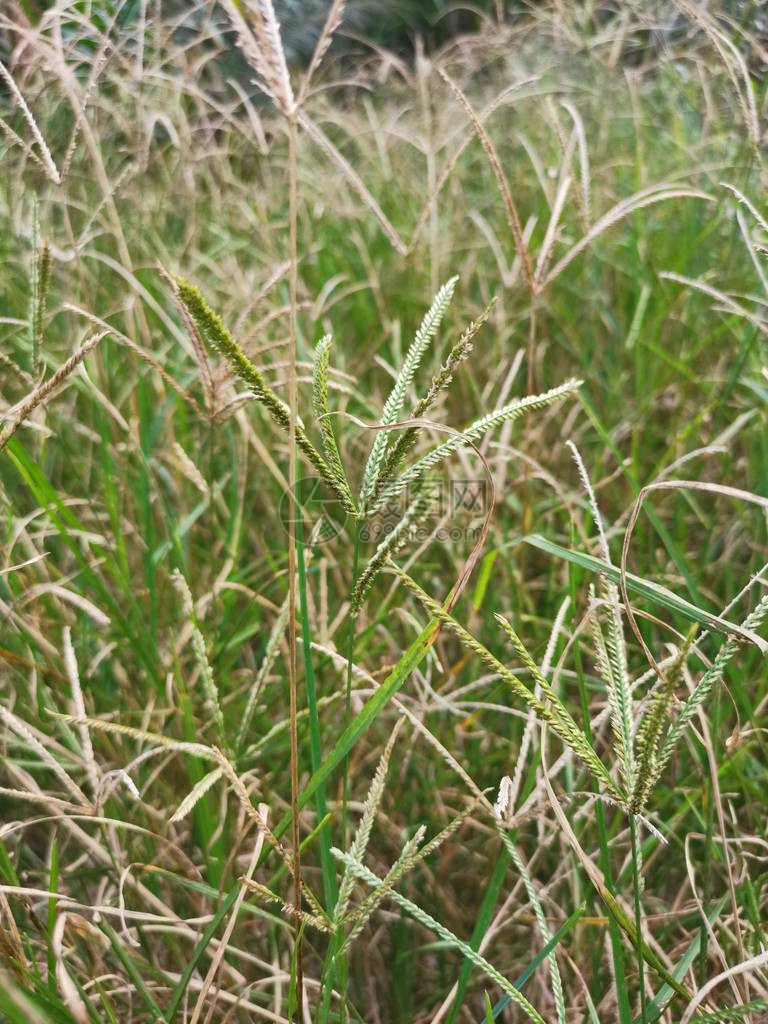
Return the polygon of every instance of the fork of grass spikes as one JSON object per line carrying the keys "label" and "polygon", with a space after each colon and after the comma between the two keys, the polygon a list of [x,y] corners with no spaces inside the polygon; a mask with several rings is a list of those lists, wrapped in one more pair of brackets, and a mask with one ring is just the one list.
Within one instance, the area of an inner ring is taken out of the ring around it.
{"label": "fork of grass spikes", "polygon": [[[434,619],[455,636],[467,651],[475,654],[507,685],[513,694],[558,736],[565,747],[585,766],[598,786],[601,798],[618,805],[628,814],[633,830],[637,821],[656,832],[645,814],[653,788],[661,776],[688,724],[723,676],[726,668],[740,647],[739,641],[728,638],[670,723],[671,715],[684,665],[694,639],[693,629],[649,698],[636,729],[633,688],[627,668],[626,650],[617,586],[605,577],[600,577],[601,594],[607,613],[606,633],[598,620],[593,618],[593,637],[597,668],[607,690],[614,747],[618,757],[618,780],[611,774],[530,653],[509,621],[498,613],[494,619],[535,685],[531,689],[408,575],[390,559],[389,566]],[[642,937],[639,905],[636,901],[636,920],[632,922],[609,889],[593,873],[588,874],[607,910],[631,942],[638,956],[638,963],[646,962],[678,996],[690,1002],[692,994],[672,975]],[[758,630],[768,614],[768,595],[764,595],[741,625],[746,630]],[[639,844],[634,844],[636,899],[640,890]]]}
{"label": "fork of grass spikes", "polygon": [[[453,346],[423,395],[413,407],[401,432],[395,430],[421,361],[433,341],[453,295],[458,278],[454,277],[441,287],[414,336],[381,415],[356,498],[346,474],[331,420],[328,389],[331,336],[323,336],[315,348],[311,411],[319,429],[319,446],[311,439],[301,419],[296,424],[296,445],[347,514],[359,525],[387,504],[407,495],[413,498],[399,523],[380,544],[366,568],[355,578],[351,606],[355,617],[372,583],[388,560],[407,544],[425,507],[418,487],[453,454],[476,443],[490,430],[530,412],[554,404],[575,391],[581,382],[574,378],[546,392],[518,398],[474,420],[470,425],[408,463],[421,431],[419,423],[441,393],[448,388],[457,369],[472,352],[472,340],[488,318],[493,302],[465,329]],[[196,287],[179,276],[174,278],[177,297],[202,338],[226,360],[232,370],[282,430],[290,431],[290,413],[287,404],[270,386],[261,370],[253,363]]]}

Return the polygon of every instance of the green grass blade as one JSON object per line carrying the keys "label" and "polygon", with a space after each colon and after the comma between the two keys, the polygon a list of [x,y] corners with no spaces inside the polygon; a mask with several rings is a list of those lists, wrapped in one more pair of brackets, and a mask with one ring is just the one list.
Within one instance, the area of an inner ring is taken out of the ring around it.
{"label": "green grass blade", "polygon": [[135,959],[126,950],[115,931],[106,920],[101,920],[101,927],[108,938],[115,954],[123,966],[125,970],[155,1021],[163,1021],[163,1012],[149,991]]}
{"label": "green grass blade", "polygon": [[[766,652],[766,642],[756,634],[742,628],[737,624],[701,609],[663,587],[630,573],[626,573],[627,589],[680,614],[684,617],[725,635],[736,635],[757,645],[761,651]],[[572,563],[590,571],[603,574],[617,584],[620,580],[620,569],[588,554],[566,548],[540,535],[532,534],[521,538],[512,544],[524,542],[539,550]]]}
{"label": "green grass blade", "polygon": [[[571,930],[584,914],[587,905],[582,903],[553,935],[550,939],[534,957],[513,984],[516,989],[520,990],[541,964],[554,950]],[[493,1007],[493,1019],[497,1019],[506,1006],[512,1001],[510,995],[504,995]]]}
{"label": "green grass blade", "polygon": [[[400,659],[376,692],[349,724],[320,766],[312,775],[299,795],[299,807],[303,808],[339,765],[384,708],[406,682],[410,675],[423,659],[435,638],[436,621],[432,620],[423,630]],[[273,830],[278,838],[284,834],[291,821],[291,815],[288,811]]]}

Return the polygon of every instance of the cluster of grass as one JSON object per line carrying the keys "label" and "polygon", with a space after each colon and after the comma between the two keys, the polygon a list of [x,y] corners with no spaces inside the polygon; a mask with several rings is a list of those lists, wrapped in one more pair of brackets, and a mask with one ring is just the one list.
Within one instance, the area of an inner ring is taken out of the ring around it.
{"label": "cluster of grass", "polygon": [[[337,61],[327,44],[344,23],[344,3],[335,0],[305,69],[288,66],[268,0],[221,5],[235,32],[223,34],[220,10],[143,3],[136,19],[66,0],[31,23],[21,7],[0,15],[7,65],[0,66],[1,180],[0,663],[0,1020],[32,1022],[334,1021],[760,1022],[768,1011],[766,779],[768,716],[764,629],[768,485],[765,44],[739,19],[691,3],[538,5],[464,37],[408,61],[379,47]],[[234,45],[261,89],[259,96],[228,74]]]}

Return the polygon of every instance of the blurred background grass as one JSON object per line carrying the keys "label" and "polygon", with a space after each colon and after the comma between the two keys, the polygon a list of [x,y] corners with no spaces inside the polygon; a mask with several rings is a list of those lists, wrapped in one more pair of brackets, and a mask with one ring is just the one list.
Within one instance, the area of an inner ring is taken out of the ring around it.
{"label": "blurred background grass", "polygon": [[[712,14],[748,68],[761,131],[756,139],[745,116],[740,67],[684,5],[537,4],[505,8],[501,28],[493,4],[447,14],[447,4],[401,4],[386,10],[352,4],[346,29],[377,44],[342,37],[308,108],[411,247],[398,254],[356,193],[306,134],[299,143],[301,407],[309,410],[308,360],[322,332],[335,334],[332,403],[365,422],[375,421],[408,341],[438,285],[457,272],[461,282],[425,379],[458,331],[497,296],[489,324],[436,418],[457,426],[525,389],[530,298],[521,282],[496,180],[476,140],[468,144],[416,237],[413,232],[439,174],[472,131],[436,67],[446,68],[481,111],[509,86],[520,82],[487,121],[534,252],[545,236],[567,152],[573,179],[551,265],[619,201],[657,183],[704,193],[639,208],[596,237],[549,285],[539,300],[534,355],[537,389],[583,376],[579,400],[487,441],[497,500],[484,560],[461,613],[485,643],[506,659],[491,620],[497,610],[515,619],[535,655],[542,657],[557,610],[569,595],[566,631],[578,624],[588,603],[586,574],[518,541],[528,531],[580,549],[593,531],[581,484],[564,441],[576,441],[594,482],[616,558],[631,504],[642,487],[665,473],[768,493],[766,334],[763,235],[723,182],[729,182],[764,210],[765,11],[761,4],[719,4]],[[220,11],[208,5],[67,3],[51,9],[20,0],[2,23],[3,53],[61,167],[78,118],[82,120],[64,186],[52,186],[19,145],[4,143],[0,201],[2,402],[10,409],[31,387],[30,282],[38,239],[49,239],[54,261],[42,356],[49,373],[85,338],[94,315],[131,340],[140,352],[109,336],[68,387],[13,438],[0,468],[4,565],[47,552],[43,562],[0,577],[3,700],[37,728],[75,773],[83,770],[75,731],[46,713],[70,707],[59,650],[62,627],[71,625],[89,712],[176,737],[217,743],[169,574],[178,566],[190,582],[221,694],[227,731],[235,732],[286,588],[286,536],[277,511],[285,485],[285,439],[258,413],[242,407],[212,419],[199,369],[158,267],[173,269],[200,283],[226,322],[284,395],[288,305],[286,147],[283,129],[255,89]],[[646,897],[655,941],[675,963],[703,927],[686,875],[684,836],[714,834],[713,784],[726,794],[730,829],[765,842],[766,680],[755,651],[745,651],[708,721],[719,768],[714,782],[704,749],[691,742],[653,808],[671,843],[647,862]],[[193,822],[169,828],[166,816],[206,770],[192,757],[137,768],[140,804],[116,788],[105,806],[149,831],[119,836],[111,867],[82,857],[78,837],[61,825],[61,870],[77,899],[110,898],[125,864],[155,864],[141,882],[184,917],[206,912],[212,894],[181,883],[231,886],[243,869],[233,858],[244,822],[216,789],[196,806]],[[630,569],[717,613],[765,561],[766,517],[721,495],[670,493],[653,499],[634,532]],[[484,789],[513,769],[523,725],[520,710],[445,636],[401,697]],[[455,978],[460,959],[394,911],[373,926],[352,969],[352,990],[364,1020],[427,1020]],[[405,832],[424,822],[435,829],[465,804],[462,785],[435,751],[416,740],[398,761],[385,796],[374,857],[391,864]],[[462,936],[470,936],[498,851],[481,823],[471,823],[403,888]],[[250,743],[237,762],[278,818],[289,800],[287,699],[282,654],[261,697]],[[518,834],[555,928],[580,901],[584,884],[538,801]],[[391,596],[386,576],[375,584],[354,657],[378,679],[416,637],[422,610]],[[326,652],[342,645],[349,537],[318,548],[309,569],[312,635]],[[588,1019],[578,974],[609,1021],[614,1010],[602,918],[575,930],[562,967],[571,973],[573,1020]],[[52,828],[31,823],[4,835],[3,873],[45,888],[50,878]],[[738,905],[750,953],[763,947],[767,874],[738,848]],[[436,597],[445,596],[472,544],[427,546],[413,572]],[[531,953],[531,913],[514,906],[491,958],[511,978]],[[325,5],[286,2],[281,13],[290,54],[299,66],[311,51]],[[263,913],[238,924],[237,943],[286,966],[285,922]],[[396,713],[387,711],[358,745],[352,759],[353,798],[361,800]],[[586,648],[577,639],[560,681],[576,715],[581,676],[594,713],[604,700]],[[342,669],[320,650],[315,665],[328,746],[338,733]],[[189,949],[148,932],[139,935],[141,969],[182,970]],[[701,897],[710,911],[725,889],[726,868],[720,843],[701,844]],[[6,745],[8,785],[21,787],[19,770],[56,789],[17,736]],[[361,467],[372,436],[341,415],[336,426],[346,466]],[[93,734],[99,758],[110,768],[126,766],[138,751],[134,740]],[[661,651],[687,621],[642,622],[647,643]],[[621,815],[606,811],[617,877],[626,871]],[[88,940],[77,940],[82,977],[104,954],[118,976],[126,969]],[[734,297],[749,316],[660,272],[674,272]],[[581,121],[588,154],[590,210],[576,202],[586,176],[573,126]],[[223,366],[213,366],[219,410],[239,394]],[[736,955],[732,921],[725,913],[714,927],[729,959]],[[23,139],[28,127],[5,91],[2,114]],[[26,822],[30,808],[4,795],[5,817]],[[522,796],[535,792],[541,765],[534,749]],[[593,818],[579,817],[579,837],[591,849],[597,842]],[[537,974],[530,997],[544,1009],[552,997]],[[306,877],[320,888],[315,846],[309,844]],[[323,937],[310,939],[310,972],[322,961]],[[700,979],[719,962],[712,946],[701,956]],[[482,1012],[482,979],[468,1002],[475,1020]],[[577,792],[584,784],[570,768],[561,784]],[[467,456],[460,472],[476,477],[480,463]]]}

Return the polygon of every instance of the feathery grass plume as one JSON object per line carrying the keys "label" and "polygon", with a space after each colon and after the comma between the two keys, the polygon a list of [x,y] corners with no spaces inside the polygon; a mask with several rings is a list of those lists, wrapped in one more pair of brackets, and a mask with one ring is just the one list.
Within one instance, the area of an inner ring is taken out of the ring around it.
{"label": "feathery grass plume", "polygon": [[[680,713],[666,735],[657,763],[657,779],[666,766],[678,741],[697,710],[706,700],[715,684],[720,681],[728,664],[741,647],[741,643],[729,638],[722,646],[709,669],[705,672],[697,685],[686,701]],[[744,629],[754,631],[759,628],[768,614],[768,594],[765,594],[740,626]]]}
{"label": "feathery grass plume", "polygon": [[734,195],[738,202],[746,207],[762,231],[768,234],[768,222],[749,199],[738,189],[733,185],[726,182],[719,183]]}
{"label": "feathery grass plume", "polygon": [[55,391],[58,386],[71,375],[76,368],[110,331],[105,330],[93,335],[46,380],[8,413],[8,421],[0,434],[0,452],[4,449],[10,439],[24,420]]}
{"label": "feathery grass plume", "polygon": [[623,795],[588,742],[583,732],[576,724],[547,680],[543,675],[511,626],[500,616],[495,617],[513,644],[518,655],[540,685],[549,702],[545,704],[534,695],[525,684],[433,599],[406,573],[390,560],[390,565],[408,589],[417,596],[429,613],[453,633],[469,651],[474,653],[511,688],[517,697],[543,721],[548,723],[561,740],[585,765],[599,783],[603,785],[614,798],[623,801]]}
{"label": "feathery grass plume", "polygon": [[308,95],[311,83],[314,75],[321,64],[326,53],[331,44],[334,35],[341,25],[343,18],[347,0],[331,0],[331,2],[322,31],[317,41],[313,54],[302,81],[297,102],[300,107]]}
{"label": "feathery grass plume", "polygon": [[545,392],[516,399],[501,408],[487,414],[476,420],[462,432],[454,435],[421,458],[396,479],[382,489],[379,499],[371,511],[374,511],[384,503],[397,497],[408,484],[419,479],[457,451],[480,439],[491,429],[503,423],[515,420],[529,411],[544,408],[562,399],[576,390],[583,382],[578,379],[572,379]]}
{"label": "feathery grass plume", "polygon": [[205,411],[194,398],[165,368],[162,363],[155,359],[141,346],[134,342],[131,338],[91,312],[71,303],[63,303],[60,309],[72,312],[84,318],[94,325],[102,329],[139,358],[148,366],[173,390],[190,406],[201,419],[205,419]]}
{"label": "feathery grass plume", "polygon": [[25,370],[13,359],[0,350],[0,366],[4,367],[11,373],[30,388],[34,388],[35,381],[32,375]]}
{"label": "feathery grass plume", "polygon": [[578,209],[585,231],[589,230],[591,201],[590,196],[590,166],[585,127],[579,111],[569,100],[560,100],[560,106],[567,111],[573,122],[576,134],[579,156],[581,190],[576,192]]}
{"label": "feathery grass plume", "polygon": [[[620,802],[624,802],[624,795],[618,787],[586,738],[583,730],[577,725],[560,698],[530,654],[511,624],[501,615],[497,613],[494,618],[510,641],[520,660],[529,671],[549,702],[548,710],[550,714],[549,722],[553,730],[572,751],[590,770],[597,781],[603,784],[612,796]],[[533,695],[525,688],[534,701]]]}
{"label": "feathery grass plume", "polygon": [[[223,5],[237,33],[237,41],[246,59],[256,73],[259,87],[271,98],[283,115],[289,118],[294,116],[296,105],[281,39],[280,28],[271,0],[223,0]],[[250,21],[243,14],[244,9],[249,13]]]}
{"label": "feathery grass plume", "polygon": [[[499,825],[497,830],[509,854],[513,864],[520,875],[529,900],[533,908],[539,930],[545,945],[551,940],[552,936],[536,889],[527,867],[523,861],[511,837],[505,828]],[[562,982],[557,961],[557,957],[553,949],[547,956],[547,960],[552,988],[552,993],[557,1015],[558,1024],[566,1024],[565,1002]]]}
{"label": "feathery grass plume", "polygon": [[[353,858],[361,861],[365,855],[378,808],[384,791],[387,773],[393,748],[404,719],[400,718],[390,736],[378,764],[364,803],[363,812],[349,852]],[[334,923],[338,923],[345,915],[352,889],[353,877],[349,869],[345,869],[339,888],[339,893],[333,918]]]}
{"label": "feathery grass plume", "polygon": [[[433,378],[427,393],[419,400],[409,418],[416,420],[421,419],[432,405],[440,393],[448,388],[458,367],[467,359],[473,348],[473,339],[488,318],[496,302],[495,296],[478,318],[472,321],[451,349],[443,364]],[[419,426],[407,427],[388,451],[383,465],[368,501],[368,506],[375,506],[382,488],[386,482],[392,478],[395,472],[415,445],[420,430]]]}
{"label": "feathery grass plume", "polygon": [[[606,641],[598,616],[593,614],[591,624],[597,669],[607,688],[615,747],[619,760],[622,778],[626,793],[634,792],[636,778],[633,733],[633,710],[632,688],[627,667],[625,643],[621,624],[618,591],[614,583],[600,576],[600,588],[607,610],[607,620],[608,636]],[[594,590],[590,587],[591,595],[594,596]]]}
{"label": "feathery grass plume", "polygon": [[322,129],[319,124],[310,117],[305,109],[300,109],[297,114],[297,120],[304,133],[316,143],[340,172],[353,192],[358,196],[371,214],[377,221],[392,246],[401,256],[406,257],[410,248],[405,244],[379,204],[352,165]]}
{"label": "feathery grass plume", "polygon": [[351,599],[350,612],[353,616],[359,615],[364,601],[376,577],[384,567],[389,559],[395,556],[409,541],[426,510],[428,500],[424,494],[417,494],[393,529],[386,534],[363,571],[357,578]]}
{"label": "feathery grass plume", "polygon": [[[268,411],[283,430],[290,431],[290,413],[287,406],[267,383],[263,375],[247,356],[218,316],[207,303],[199,289],[182,278],[174,275],[174,280],[182,300],[201,334],[208,340],[209,344],[225,358],[233,371],[251,390],[256,398]],[[357,510],[348,489],[342,487],[339,479],[309,438],[301,425],[297,422],[295,426],[297,444],[348,513],[356,516]]]}
{"label": "feathery grass plume", "polygon": [[[535,1024],[545,1024],[544,1020],[529,1001],[499,972],[486,959],[434,918],[421,908],[392,888],[388,888],[386,895],[426,928],[435,932],[441,939],[461,952],[463,956],[488,975]],[[335,857],[348,866],[356,877],[372,886],[379,887],[383,885],[383,881],[366,867],[347,854],[335,848],[332,851]]]}
{"label": "feathery grass plume", "polygon": [[270,632],[262,661],[248,695],[236,742],[237,750],[241,749],[245,740],[255,708],[258,696],[278,654],[281,640],[285,632],[289,615],[289,596],[286,595],[276,620]]}
{"label": "feathery grass plume", "polygon": [[630,800],[630,810],[634,813],[640,813],[646,806],[652,789],[658,778],[658,762],[659,746],[663,730],[669,714],[677,685],[682,675],[682,670],[699,626],[693,625],[673,662],[666,671],[658,689],[651,697],[636,734],[635,741],[637,760],[635,787]]}
{"label": "feathery grass plume", "polygon": [[507,218],[513,237],[517,255],[520,259],[527,288],[533,293],[534,287],[534,277],[527,245],[525,239],[520,217],[495,147],[477,114],[464,93],[441,67],[438,72],[457,98],[472,126],[481,144],[497,182],[503,201]]}
{"label": "feathery grass plume", "polygon": [[313,413],[319,424],[322,436],[323,449],[327,463],[338,479],[339,487],[349,493],[349,487],[343,467],[331,420],[328,396],[328,375],[332,337],[326,334],[318,343],[315,350],[312,396]]}
{"label": "feathery grass plume", "polygon": [[224,774],[223,770],[220,766],[205,774],[182,801],[170,819],[170,823],[174,824],[180,821],[189,815],[199,801],[213,786]]}
{"label": "feathery grass plume", "polygon": [[[381,426],[389,426],[397,421],[409,389],[426,350],[438,329],[453,295],[458,279],[455,275],[440,288],[430,308],[424,317],[414,337],[397,378],[383,409],[380,421]],[[376,434],[363,474],[360,495],[360,505],[364,506],[374,490],[385,459],[389,443],[388,431],[379,430]]]}
{"label": "feathery grass plume", "polygon": [[57,185],[61,184],[61,176],[42,133],[34,117],[14,79],[4,64],[0,61],[0,75],[5,81],[11,94],[21,110],[23,116],[38,146],[40,152],[39,156],[16,134],[4,120],[0,118],[0,125],[13,140],[20,143],[25,152],[41,165],[52,182]]}
{"label": "feathery grass plume", "polygon": [[206,703],[214,717],[218,734],[223,742],[225,735],[224,721],[213,671],[209,661],[205,640],[199,626],[194,606],[192,595],[186,580],[179,569],[175,569],[171,577],[174,585],[181,598],[183,613],[192,627],[192,645],[200,671]]}

